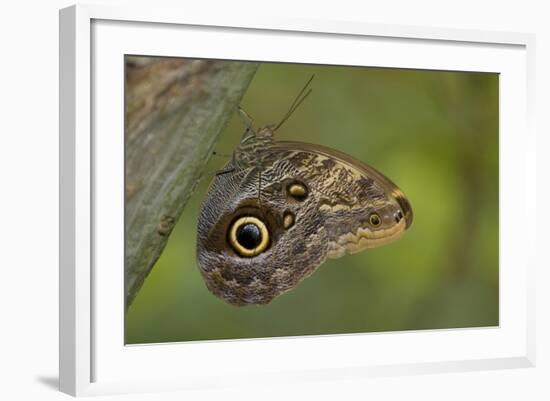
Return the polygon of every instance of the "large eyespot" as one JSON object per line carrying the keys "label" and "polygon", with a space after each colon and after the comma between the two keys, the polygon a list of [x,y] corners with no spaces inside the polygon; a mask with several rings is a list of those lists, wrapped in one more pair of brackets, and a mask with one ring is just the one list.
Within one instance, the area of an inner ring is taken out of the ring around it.
{"label": "large eyespot", "polygon": [[258,218],[251,216],[244,216],[237,219],[230,228],[229,235],[229,241],[234,250],[241,256],[248,257],[252,257],[258,255],[266,249],[269,243],[269,233],[265,224]]}
{"label": "large eyespot", "polygon": [[381,221],[380,216],[376,213],[371,213],[369,217],[369,221],[372,226],[376,227],[380,225],[381,223]]}

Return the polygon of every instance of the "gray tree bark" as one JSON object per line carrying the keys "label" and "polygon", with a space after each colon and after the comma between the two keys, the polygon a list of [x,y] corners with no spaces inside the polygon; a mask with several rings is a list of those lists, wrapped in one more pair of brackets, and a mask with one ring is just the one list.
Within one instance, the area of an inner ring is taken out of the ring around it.
{"label": "gray tree bark", "polygon": [[257,63],[243,62],[126,56],[125,121],[125,274],[126,306],[130,305],[164,248],[171,232],[193,191],[212,152],[217,138],[233,114],[257,68]]}

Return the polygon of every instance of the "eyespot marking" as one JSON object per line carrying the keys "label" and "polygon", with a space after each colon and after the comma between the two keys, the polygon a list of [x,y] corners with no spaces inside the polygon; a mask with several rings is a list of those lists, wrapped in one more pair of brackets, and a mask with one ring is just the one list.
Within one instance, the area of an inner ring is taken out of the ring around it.
{"label": "eyespot marking", "polygon": [[295,222],[295,218],[293,214],[290,212],[285,212],[284,216],[283,217],[283,225],[285,229],[288,229],[293,226]]}
{"label": "eyespot marking", "polygon": [[268,245],[270,237],[269,232],[264,222],[253,216],[244,216],[237,219],[231,226],[229,232],[229,243],[239,256],[248,257],[252,257],[264,252]]}
{"label": "eyespot marking", "polygon": [[305,185],[301,183],[297,182],[293,182],[295,183],[290,184],[287,189],[289,195],[298,200],[304,200],[307,196],[307,189]]}
{"label": "eyespot marking", "polygon": [[379,215],[378,214],[373,212],[373,213],[370,214],[369,219],[370,224],[375,227],[379,226],[381,224],[381,220]]}

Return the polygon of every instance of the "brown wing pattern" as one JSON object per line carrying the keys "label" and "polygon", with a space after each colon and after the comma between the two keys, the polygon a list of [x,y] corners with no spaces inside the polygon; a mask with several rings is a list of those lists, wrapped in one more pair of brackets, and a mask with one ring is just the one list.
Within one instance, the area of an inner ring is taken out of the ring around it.
{"label": "brown wing pattern", "polygon": [[[277,296],[293,288],[317,269],[325,260],[386,243],[399,237],[410,224],[412,217],[410,206],[401,191],[388,179],[371,167],[342,153],[325,147],[296,142],[276,142],[262,152],[262,158],[257,167],[250,167],[216,177],[203,203],[199,218],[197,252],[200,269],[210,290],[227,302],[238,305],[267,303]],[[239,247],[234,246],[236,226],[243,216],[265,224],[268,241],[263,243],[265,247],[252,257],[239,254]]]}

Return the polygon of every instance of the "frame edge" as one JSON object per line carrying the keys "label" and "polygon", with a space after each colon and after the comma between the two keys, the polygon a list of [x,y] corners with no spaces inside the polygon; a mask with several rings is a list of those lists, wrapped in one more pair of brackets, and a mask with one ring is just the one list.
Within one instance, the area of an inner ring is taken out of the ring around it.
{"label": "frame edge", "polygon": [[59,269],[59,391],[75,396],[85,394],[91,383],[91,343],[90,300],[91,247],[90,150],[90,20],[86,8],[75,5],[59,10]]}
{"label": "frame edge", "polygon": [[75,318],[76,314],[75,291],[75,155],[75,127],[76,105],[75,99],[76,51],[76,5],[59,10],[59,185],[59,390],[72,395],[76,395],[76,350],[74,346],[76,335]]}
{"label": "frame edge", "polygon": [[[531,153],[526,167],[531,173],[531,180],[530,185],[536,192],[537,188],[537,162],[536,158],[537,140],[537,134],[535,126],[536,112],[536,34],[527,32],[524,36],[524,43],[526,50],[526,96],[527,138],[528,144],[527,149]],[[534,261],[527,265],[527,309],[526,358],[529,362],[531,367],[536,367],[536,277],[537,263]],[[531,247],[530,255],[536,255],[536,236],[532,234]],[[533,199],[535,203],[534,210],[536,210],[538,197],[535,192]],[[530,231],[532,233],[536,233],[536,227],[534,224]]]}

